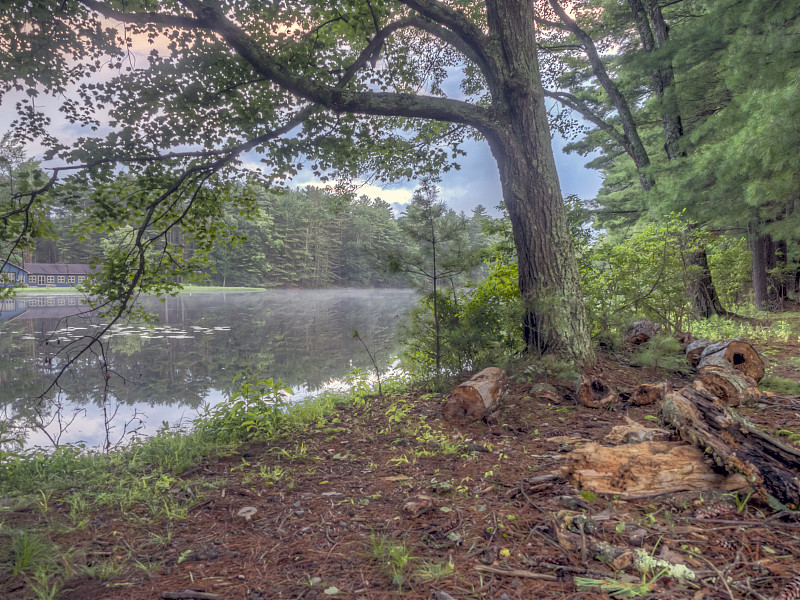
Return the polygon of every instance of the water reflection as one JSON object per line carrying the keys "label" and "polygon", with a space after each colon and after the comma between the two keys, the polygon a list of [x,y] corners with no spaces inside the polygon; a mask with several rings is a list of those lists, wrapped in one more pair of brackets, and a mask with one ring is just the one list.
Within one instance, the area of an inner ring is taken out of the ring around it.
{"label": "water reflection", "polygon": [[[281,380],[294,389],[313,393],[332,379],[341,379],[354,367],[367,370],[371,364],[360,343],[351,336],[354,328],[375,351],[384,368],[397,351],[395,336],[399,318],[414,302],[414,292],[403,290],[316,290],[312,291],[281,291],[186,294],[160,302],[155,298],[142,301],[145,309],[160,316],[157,324],[126,323],[113,328],[102,351],[98,349],[76,362],[61,378],[58,391],[45,402],[36,400],[60,368],[59,350],[101,327],[95,316],[85,314],[79,298],[67,296],[20,297],[13,307],[5,303],[0,314],[0,407],[5,408],[0,420],[17,424],[48,419],[58,404],[66,415],[85,408],[60,442],[82,440],[96,446],[107,429],[102,409],[121,405],[115,421],[117,436],[122,432],[122,424],[139,413],[146,414],[150,431],[164,420],[172,423],[207,401],[219,401],[231,392],[235,374],[247,371]],[[49,442],[42,431],[28,434],[28,444]]]}

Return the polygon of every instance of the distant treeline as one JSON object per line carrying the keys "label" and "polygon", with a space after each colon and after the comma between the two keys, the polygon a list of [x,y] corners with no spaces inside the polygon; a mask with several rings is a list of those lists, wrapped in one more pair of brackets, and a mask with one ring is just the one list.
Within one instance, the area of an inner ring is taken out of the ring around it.
{"label": "distant treeline", "polygon": [[[210,256],[207,281],[208,285],[296,288],[355,287],[402,287],[410,284],[404,275],[384,270],[374,258],[376,248],[394,248],[411,243],[402,233],[399,225],[402,215],[395,217],[390,206],[385,201],[364,196],[352,200],[333,195],[317,188],[309,187],[301,190],[278,193],[258,191],[256,201],[257,209],[252,215],[230,209],[223,216],[226,234],[221,236]],[[25,259],[34,262],[61,263],[88,263],[94,258],[102,258],[103,252],[115,243],[115,234],[86,240],[74,234],[79,221],[74,210],[52,215],[52,231],[50,236],[37,239],[34,252]],[[482,227],[490,219],[479,205],[468,218],[470,243],[476,248],[488,246]],[[186,244],[186,252],[192,252],[191,246]]]}

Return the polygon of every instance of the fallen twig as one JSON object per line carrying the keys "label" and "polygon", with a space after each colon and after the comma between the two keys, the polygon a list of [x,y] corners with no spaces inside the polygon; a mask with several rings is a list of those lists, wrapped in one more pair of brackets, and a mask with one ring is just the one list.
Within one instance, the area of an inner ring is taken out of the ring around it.
{"label": "fallen twig", "polygon": [[477,565],[473,568],[479,572],[483,572],[507,576],[541,580],[555,582],[559,581],[558,577],[553,575],[536,573],[528,571],[513,569],[503,569],[487,566]]}

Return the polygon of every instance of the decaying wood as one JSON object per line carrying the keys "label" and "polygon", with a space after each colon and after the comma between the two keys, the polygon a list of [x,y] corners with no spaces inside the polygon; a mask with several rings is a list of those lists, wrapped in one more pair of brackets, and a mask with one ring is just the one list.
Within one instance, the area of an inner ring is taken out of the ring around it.
{"label": "decaying wood", "polygon": [[693,388],[700,392],[704,392],[718,399],[719,402],[727,406],[737,406],[742,402],[760,397],[760,393],[754,380],[741,371],[738,370],[724,358],[714,356],[704,358],[700,369],[692,384]]}
{"label": "decaying wood", "polygon": [[591,408],[600,408],[608,405],[615,401],[618,397],[617,392],[613,389],[600,378],[584,375],[580,386],[578,390],[578,397],[580,402],[585,406]]}
{"label": "decaying wood", "polygon": [[701,359],[698,366],[702,368],[706,359],[713,357],[719,357],[724,359],[730,363],[736,369],[742,372],[753,379],[757,383],[764,377],[765,367],[763,361],[753,347],[749,344],[737,339],[732,339],[708,345],[703,351],[701,355]]}
{"label": "decaying wood", "polygon": [[686,359],[692,367],[697,367],[700,361],[702,354],[706,347],[710,345],[711,341],[706,338],[700,338],[690,342],[686,347]]}
{"label": "decaying wood", "polygon": [[642,384],[638,386],[628,400],[630,404],[641,406],[644,405],[648,405],[661,402],[666,392],[666,384],[662,383],[660,384]]}
{"label": "decaying wood", "polygon": [[604,437],[605,442],[616,445],[623,444],[635,444],[652,441],[666,441],[671,438],[672,434],[667,430],[659,428],[649,428],[625,416],[626,424],[613,427],[610,433]]}
{"label": "decaying wood", "polygon": [[577,489],[588,490],[598,493],[617,494],[626,499],[632,499],[690,490],[735,490],[747,487],[747,481],[739,475],[726,475],[715,472],[711,463],[699,449],[681,442],[645,442],[637,444],[611,447],[605,447],[595,443],[587,444],[574,450],[567,455],[568,463],[560,472]]}
{"label": "decaying wood", "polygon": [[792,509],[800,508],[800,450],[788,446],[750,425],[731,409],[714,402],[714,397],[686,386],[678,391],[667,394],[662,405],[661,417],[677,429],[681,439],[706,451],[718,466],[726,468],[730,472],[740,473],[765,497],[775,499]]}
{"label": "decaying wood", "polygon": [[508,380],[506,372],[496,367],[490,367],[481,371],[470,379],[456,387],[450,394],[444,405],[443,412],[445,419],[466,422],[482,419],[495,405],[501,401],[506,391]]}
{"label": "decaying wood", "polygon": [[623,341],[628,344],[637,345],[641,345],[659,333],[662,329],[661,325],[650,320],[646,319],[640,319],[630,324],[623,335]]}

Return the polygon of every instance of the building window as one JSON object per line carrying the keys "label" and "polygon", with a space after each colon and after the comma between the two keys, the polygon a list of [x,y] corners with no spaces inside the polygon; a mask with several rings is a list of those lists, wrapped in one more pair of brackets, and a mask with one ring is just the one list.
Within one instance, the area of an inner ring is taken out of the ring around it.
{"label": "building window", "polygon": [[75,283],[75,276],[68,276],[68,283]]}
{"label": "building window", "polygon": [[47,276],[47,283],[54,283],[55,281],[54,276]]}
{"label": "building window", "polygon": [[58,276],[57,278],[57,282],[62,284],[65,283],[65,276]]}
{"label": "building window", "polygon": [[20,282],[25,282],[25,274],[20,272],[17,276],[17,281]]}
{"label": "building window", "polygon": [[85,276],[78,276],[78,281],[79,283],[84,281],[85,280]]}
{"label": "building window", "polygon": [[46,282],[46,278],[44,275],[40,275],[39,277],[38,275],[38,284],[40,285],[44,285]]}

